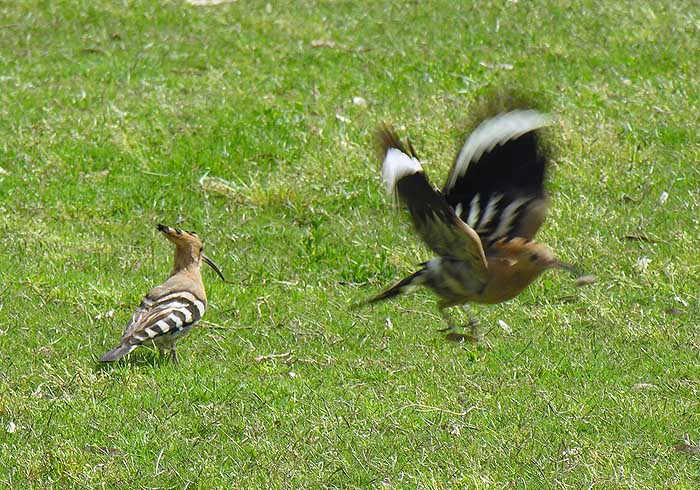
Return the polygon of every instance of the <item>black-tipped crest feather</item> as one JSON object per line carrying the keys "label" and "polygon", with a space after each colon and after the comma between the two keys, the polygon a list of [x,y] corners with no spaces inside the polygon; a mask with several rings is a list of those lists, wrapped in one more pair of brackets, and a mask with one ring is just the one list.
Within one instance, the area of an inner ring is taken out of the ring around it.
{"label": "black-tipped crest feather", "polygon": [[407,140],[405,144],[399,137],[393,127],[383,122],[377,130],[377,136],[378,148],[380,155],[380,159],[383,159],[390,148],[395,148],[401,151],[410,157],[418,159],[418,157],[410,140]]}

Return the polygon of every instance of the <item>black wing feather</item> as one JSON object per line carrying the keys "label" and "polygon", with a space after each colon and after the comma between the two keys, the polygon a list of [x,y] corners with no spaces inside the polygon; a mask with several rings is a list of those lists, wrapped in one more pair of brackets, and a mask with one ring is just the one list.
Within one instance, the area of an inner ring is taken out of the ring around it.
{"label": "black wing feather", "polygon": [[[487,245],[500,239],[518,236],[532,238],[543,221],[546,208],[546,197],[544,185],[549,161],[540,141],[539,128],[545,124],[546,117],[534,111],[512,111],[487,120],[469,137],[453,166],[443,191],[447,201],[455,210],[462,220],[472,227]],[[470,154],[468,146],[474,151]]]}

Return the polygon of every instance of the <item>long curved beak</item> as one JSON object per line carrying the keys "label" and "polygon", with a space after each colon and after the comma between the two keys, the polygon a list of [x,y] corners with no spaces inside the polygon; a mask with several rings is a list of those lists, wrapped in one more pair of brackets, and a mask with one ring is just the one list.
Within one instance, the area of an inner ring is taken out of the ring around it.
{"label": "long curved beak", "polygon": [[561,269],[569,272],[577,276],[579,276],[582,274],[575,267],[569,264],[556,260],[555,260],[551,262],[550,267],[551,268]]}
{"label": "long curved beak", "polygon": [[570,265],[559,261],[555,260],[551,263],[550,267],[565,270],[573,274],[577,277],[575,281],[575,286],[580,287],[589,285],[593,284],[598,281],[596,275],[582,275],[581,271]]}
{"label": "long curved beak", "polygon": [[203,261],[207,263],[218,275],[224,282],[228,282],[223,275],[219,267],[208,257],[206,255],[202,255],[202,257]]}

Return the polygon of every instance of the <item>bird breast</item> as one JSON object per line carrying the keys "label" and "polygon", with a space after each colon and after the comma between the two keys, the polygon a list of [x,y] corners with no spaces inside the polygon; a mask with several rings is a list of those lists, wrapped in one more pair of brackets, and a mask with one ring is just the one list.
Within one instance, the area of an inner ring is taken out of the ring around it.
{"label": "bird breast", "polygon": [[487,304],[493,304],[503,302],[512,299],[520,293],[542,273],[542,269],[536,269],[509,259],[497,258],[487,258],[489,279],[483,291],[478,295],[472,299],[473,302]]}

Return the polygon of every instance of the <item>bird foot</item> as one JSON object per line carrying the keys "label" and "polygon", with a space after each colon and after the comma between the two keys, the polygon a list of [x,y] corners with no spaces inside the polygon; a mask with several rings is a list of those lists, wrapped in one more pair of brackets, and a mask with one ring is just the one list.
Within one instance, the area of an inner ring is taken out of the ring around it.
{"label": "bird foot", "polygon": [[480,322],[478,319],[472,318],[467,324],[463,325],[463,328],[466,329],[474,330],[479,328],[480,326]]}
{"label": "bird foot", "polygon": [[480,339],[470,334],[464,334],[456,332],[451,332],[446,335],[445,339],[449,341],[460,343],[479,343]]}
{"label": "bird foot", "polygon": [[469,324],[465,325],[464,328],[470,330],[470,336],[474,338],[476,343],[478,343],[484,340],[484,333],[481,328],[479,320],[472,319]]}
{"label": "bird foot", "polygon": [[[445,340],[459,342],[467,342],[478,343],[484,340],[484,336],[480,326],[480,321],[473,319],[471,321],[460,328],[450,325],[437,331],[443,333],[448,332]],[[464,333],[460,333],[460,330],[471,332],[468,334]]]}

